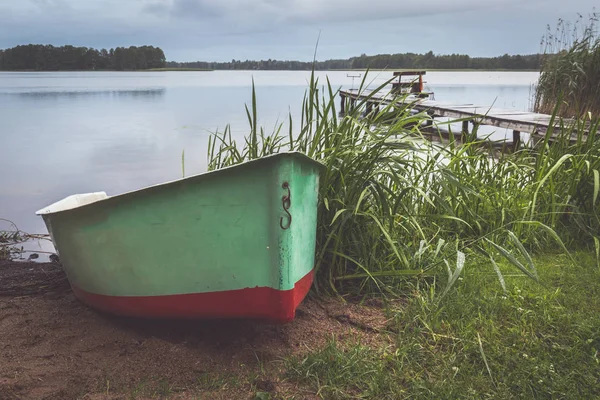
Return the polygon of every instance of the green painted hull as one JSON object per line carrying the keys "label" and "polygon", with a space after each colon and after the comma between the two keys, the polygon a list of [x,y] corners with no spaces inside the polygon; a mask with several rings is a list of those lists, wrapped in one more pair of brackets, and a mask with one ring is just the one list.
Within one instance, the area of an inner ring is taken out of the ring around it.
{"label": "green painted hull", "polygon": [[[290,293],[304,277],[304,287],[314,265],[319,175],[322,165],[299,153],[282,153],[234,166],[61,210],[60,202],[38,212],[44,219],[69,280],[76,292],[122,299],[168,298],[172,296],[232,292],[234,296],[248,289],[260,289]],[[235,312],[213,312],[203,303],[189,311],[191,317],[269,316],[269,310],[256,313],[243,310],[244,304]],[[107,311],[126,315],[153,316],[151,311],[138,310],[126,311],[99,306]],[[186,312],[174,312],[173,317],[187,317]],[[288,193],[285,182],[289,184],[289,204],[284,198]],[[162,312],[161,317],[170,317],[168,309]]]}

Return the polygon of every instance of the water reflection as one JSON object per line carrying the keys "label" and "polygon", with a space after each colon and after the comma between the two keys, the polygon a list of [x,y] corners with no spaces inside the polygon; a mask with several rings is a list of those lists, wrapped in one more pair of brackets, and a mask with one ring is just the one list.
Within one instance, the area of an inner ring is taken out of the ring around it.
{"label": "water reflection", "polygon": [[71,99],[99,97],[110,97],[114,98],[118,97],[135,99],[136,98],[145,99],[143,100],[162,98],[166,92],[166,88],[154,88],[152,89],[127,89],[107,90],[55,91],[44,91],[46,90],[0,93],[6,95],[15,95],[24,98],[31,98],[42,99],[47,98],[51,99],[60,98],[67,98]]}
{"label": "water reflection", "polygon": [[443,103],[456,103],[473,104],[487,108],[492,107],[513,109],[521,111],[530,111],[532,106],[532,94],[530,86],[518,85],[505,85],[501,86],[481,85],[470,85],[443,84],[436,85],[434,89],[435,99]]}

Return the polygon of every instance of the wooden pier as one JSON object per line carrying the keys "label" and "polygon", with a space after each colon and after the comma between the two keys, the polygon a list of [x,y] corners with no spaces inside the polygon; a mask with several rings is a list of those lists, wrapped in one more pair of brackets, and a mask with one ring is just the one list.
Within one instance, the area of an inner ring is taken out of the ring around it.
{"label": "wooden pier", "polygon": [[[493,108],[486,106],[464,103],[448,103],[432,100],[428,96],[432,93],[423,93],[422,75],[426,72],[421,71],[414,73],[394,73],[394,76],[413,75],[419,75],[416,85],[396,82],[392,83],[392,90],[374,93],[370,90],[362,90],[359,94],[356,90],[340,91],[341,103],[340,111],[343,115],[348,107],[354,107],[357,102],[366,101],[366,110],[369,114],[375,107],[386,106],[392,103],[399,107],[407,107],[417,112],[424,112],[433,118],[429,123],[431,127],[434,118],[445,117],[463,122],[460,134],[464,135],[469,133],[469,123],[480,126],[492,126],[512,130],[513,136],[512,145],[513,149],[518,149],[521,144],[521,133],[528,133],[535,140],[544,136],[552,122],[552,115],[507,109]],[[408,88],[405,95],[397,96],[400,88]],[[574,120],[562,119],[564,126],[568,126]],[[559,117],[554,120],[555,127],[559,126]]]}

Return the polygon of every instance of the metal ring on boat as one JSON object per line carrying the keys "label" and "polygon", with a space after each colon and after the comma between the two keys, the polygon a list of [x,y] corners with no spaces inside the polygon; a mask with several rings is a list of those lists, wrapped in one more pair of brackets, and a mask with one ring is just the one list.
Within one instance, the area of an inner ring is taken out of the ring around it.
{"label": "metal ring on boat", "polygon": [[285,227],[283,223],[284,217],[280,217],[280,227],[284,230],[289,229],[290,226],[292,221],[292,217],[289,211],[287,210],[290,208],[291,204],[291,194],[288,181],[282,184],[282,188],[287,190],[287,195],[282,196],[282,202],[283,208],[286,213],[288,217],[288,221],[286,226]]}

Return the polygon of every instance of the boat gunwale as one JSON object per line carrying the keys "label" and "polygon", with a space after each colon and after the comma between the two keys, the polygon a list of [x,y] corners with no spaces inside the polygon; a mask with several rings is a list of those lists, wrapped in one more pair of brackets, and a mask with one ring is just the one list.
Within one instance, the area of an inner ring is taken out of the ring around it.
{"label": "boat gunwale", "polygon": [[42,208],[34,214],[42,216],[56,215],[77,210],[81,210],[96,205],[106,204],[107,202],[116,201],[125,197],[132,196],[145,192],[191,180],[204,178],[208,176],[213,176],[219,173],[224,173],[253,164],[258,164],[266,162],[272,162],[273,159],[281,157],[298,157],[312,164],[321,172],[327,167],[324,164],[299,151],[287,151],[273,154],[250,160],[244,161],[240,163],[210,171],[207,171],[185,177],[163,182],[124,192],[85,204],[65,209],[52,212],[43,212],[47,209],[70,196],[68,196]]}

